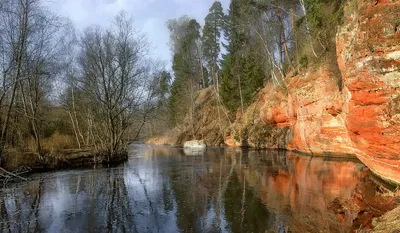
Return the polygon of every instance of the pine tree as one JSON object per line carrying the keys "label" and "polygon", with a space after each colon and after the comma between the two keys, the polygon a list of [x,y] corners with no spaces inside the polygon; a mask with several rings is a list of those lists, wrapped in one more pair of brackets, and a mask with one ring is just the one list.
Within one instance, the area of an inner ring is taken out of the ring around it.
{"label": "pine tree", "polygon": [[167,22],[171,35],[171,48],[174,53],[173,62],[174,80],[172,84],[168,107],[169,105],[169,116],[171,124],[175,125],[182,122],[188,110],[193,111],[194,107],[194,94],[199,88],[198,84],[203,76],[203,66],[199,62],[198,49],[197,45],[200,39],[200,26],[196,20],[184,16],[177,20],[171,20]]}
{"label": "pine tree", "polygon": [[160,92],[160,97],[158,105],[159,108],[165,108],[167,103],[168,103],[168,95],[170,91],[170,83],[172,79],[171,75],[169,72],[163,71],[160,75],[160,82],[159,86]]}
{"label": "pine tree", "polygon": [[219,1],[215,1],[209,10],[209,12],[205,19],[205,24],[203,30],[202,44],[203,46],[203,55],[210,71],[214,82],[216,82],[216,75],[219,69],[218,63],[218,59],[220,52],[220,44],[221,32],[223,28],[224,24],[224,15],[222,5]]}
{"label": "pine tree", "polygon": [[251,51],[250,38],[248,31],[248,26],[246,20],[246,16],[254,3],[250,0],[243,1],[239,0],[232,0],[230,7],[228,16],[226,16],[224,32],[225,36],[225,39],[228,43],[224,45],[227,51],[227,54],[223,56],[221,76],[221,83],[220,94],[222,101],[227,108],[233,113],[239,108],[243,109],[251,100],[256,90],[262,87],[264,77],[262,69],[257,60],[254,52]]}
{"label": "pine tree", "polygon": [[228,53],[228,54],[224,56],[224,60],[222,61],[221,78],[220,94],[222,101],[226,108],[230,110],[231,112],[235,110],[239,107],[240,107],[240,102],[237,100],[240,100],[240,96],[238,90],[238,83],[236,78],[234,78],[232,74],[233,62],[232,63],[233,58],[232,54]]}
{"label": "pine tree", "polygon": [[252,53],[249,53],[243,60],[243,71],[242,73],[243,77],[241,86],[242,86],[244,102],[246,104],[252,102],[253,98],[257,91],[263,87],[263,82],[264,78],[263,71],[261,65]]}

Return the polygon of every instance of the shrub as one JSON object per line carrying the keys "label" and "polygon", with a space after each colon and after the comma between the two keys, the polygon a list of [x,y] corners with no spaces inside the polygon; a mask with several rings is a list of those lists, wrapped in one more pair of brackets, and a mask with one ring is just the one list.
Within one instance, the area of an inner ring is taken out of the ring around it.
{"label": "shrub", "polygon": [[308,57],[305,55],[301,56],[301,57],[299,62],[301,67],[303,68],[307,68],[308,66]]}

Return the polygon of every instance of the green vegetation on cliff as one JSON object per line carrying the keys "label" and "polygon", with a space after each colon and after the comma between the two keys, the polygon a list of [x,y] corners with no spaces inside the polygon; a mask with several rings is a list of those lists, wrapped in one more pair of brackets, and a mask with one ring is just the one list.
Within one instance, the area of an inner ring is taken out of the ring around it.
{"label": "green vegetation on cliff", "polygon": [[[225,14],[219,1],[215,1],[210,8],[209,13],[205,18],[205,24],[203,28],[195,22],[196,27],[190,27],[190,23],[196,21],[187,16],[167,22],[171,37],[171,48],[174,53],[173,66],[175,77],[169,105],[170,117],[174,125],[178,125],[183,119],[182,114],[193,114],[193,92],[212,83],[220,99],[220,103],[230,112],[229,117],[233,118],[238,111],[243,112],[253,101],[258,91],[267,83],[272,83],[277,88],[287,88],[287,74],[293,74],[310,65],[327,60],[332,62],[336,66],[335,42],[336,27],[341,23],[344,14],[343,8],[346,1],[342,0],[329,1],[325,0],[278,0],[232,0]],[[224,49],[221,52],[221,42]],[[220,41],[223,34],[225,39]]]}

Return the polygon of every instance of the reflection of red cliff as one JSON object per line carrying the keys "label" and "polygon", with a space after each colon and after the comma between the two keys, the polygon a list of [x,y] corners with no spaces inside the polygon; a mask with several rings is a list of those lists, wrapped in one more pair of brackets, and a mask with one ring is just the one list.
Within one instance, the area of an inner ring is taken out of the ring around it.
{"label": "reflection of red cliff", "polygon": [[[354,190],[361,179],[360,169],[363,165],[350,162],[333,162],[325,161],[321,158],[313,158],[311,163],[309,157],[301,157],[294,155],[289,157],[289,163],[288,170],[283,170],[279,168],[274,172],[255,168],[245,173],[248,178],[253,177],[257,178],[249,181],[250,185],[260,193],[260,197],[268,208],[275,210],[289,209],[291,217],[288,224],[296,232],[338,232],[345,229],[349,229],[352,225],[353,216],[344,217],[338,221],[336,215],[326,207],[335,199],[348,200],[352,197]],[[249,175],[252,173],[261,173],[257,175]],[[266,179],[266,183],[261,181]]]}
{"label": "reflection of red cliff", "polygon": [[[400,1],[381,0],[377,5],[371,6],[368,0],[358,0],[360,8],[355,12],[349,12],[355,9],[345,8],[346,18],[337,35],[337,57],[339,69],[331,64],[323,64],[316,68],[310,68],[303,73],[291,78],[286,93],[280,90],[275,92],[266,87],[261,98],[260,119],[264,122],[277,128],[289,127],[288,135],[285,137],[287,149],[310,153],[325,154],[329,153],[338,154],[350,154],[355,155],[372,170],[381,177],[400,184],[400,30],[395,21],[400,19]],[[271,143],[266,142],[267,147]]]}

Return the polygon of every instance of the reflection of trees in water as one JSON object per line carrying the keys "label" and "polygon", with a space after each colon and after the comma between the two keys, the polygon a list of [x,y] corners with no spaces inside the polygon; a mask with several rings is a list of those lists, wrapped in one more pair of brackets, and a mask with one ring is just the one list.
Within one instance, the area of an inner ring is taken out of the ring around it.
{"label": "reflection of trees in water", "polygon": [[[268,212],[258,194],[253,191],[253,187],[248,185],[246,178],[248,167],[254,165],[258,166],[262,169],[273,170],[272,167],[283,167],[287,169],[289,165],[285,159],[278,158],[281,154],[273,155],[266,160],[265,152],[247,151],[237,151],[227,150],[224,156],[213,156],[213,151],[207,151],[206,155],[193,158],[187,158],[184,165],[169,171],[173,191],[176,199],[177,207],[177,222],[179,229],[183,232],[218,232],[222,231],[235,232],[263,232],[276,225],[272,232],[285,228],[282,219],[277,215]],[[206,161],[206,163],[196,163],[199,161]]]}
{"label": "reflection of trees in water", "polygon": [[142,187],[143,187],[144,195],[149,205],[151,215],[154,217],[154,221],[156,225],[158,233],[160,229],[160,226],[158,220],[158,214],[149,194],[147,190],[146,185],[140,176],[137,172],[134,172],[134,173],[137,177]]}
{"label": "reflection of trees in water", "polygon": [[164,206],[164,210],[167,214],[168,213],[172,211],[173,211],[174,205],[174,198],[170,182],[163,182],[162,189],[162,193]]}
{"label": "reflection of trees in water", "polygon": [[244,180],[239,180],[240,175],[235,171],[231,178],[228,186],[228,190],[224,196],[224,201],[225,211],[226,217],[229,222],[229,229],[233,232],[264,232],[271,224],[274,219],[273,215],[267,211],[265,207],[259,198],[255,196],[254,192],[250,188],[246,187]]}
{"label": "reflection of trees in water", "polygon": [[[149,187],[148,182],[138,170],[117,168],[95,171],[74,173],[58,177],[52,178],[47,181],[31,180],[19,188],[13,187],[5,194],[0,197],[0,222],[1,232],[39,232],[43,231],[60,232],[163,232],[163,229],[174,229],[170,224],[173,219],[175,206],[174,198],[169,179],[162,178],[160,174],[154,174],[154,179],[159,180],[162,188],[159,192],[157,187]],[[45,203],[40,202],[44,197]]]}
{"label": "reflection of trees in water", "polygon": [[123,174],[116,173],[112,173],[113,170],[109,170],[109,174],[108,185],[108,194],[107,219],[107,229],[110,231],[126,232],[130,232],[134,229],[137,233],[136,224],[131,211],[131,206],[130,201],[125,183]]}
{"label": "reflection of trees in water", "polygon": [[[243,150],[229,155],[236,161],[235,166],[234,173],[230,178],[227,190],[224,195],[224,204],[226,217],[229,223],[228,228],[233,232],[265,232],[272,224],[276,217],[275,215],[267,211],[261,200],[249,185],[246,179],[246,169],[254,163],[258,164],[258,160],[262,160],[266,157],[265,154],[260,154],[256,151]],[[262,169],[264,169],[265,164],[260,163]]]}
{"label": "reflection of trees in water", "polygon": [[[169,176],[171,177],[172,187],[176,199],[177,207],[177,223],[181,232],[219,232],[225,227],[224,218],[225,211],[222,199],[227,186],[226,181],[232,172],[231,159],[215,154],[221,151],[208,150],[206,158],[203,156],[187,158],[187,166],[169,170]],[[199,164],[197,161],[203,160],[208,162]]]}
{"label": "reflection of trees in water", "polygon": [[64,231],[73,232],[102,232],[106,231],[131,232],[135,229],[136,225],[131,209],[131,201],[127,193],[123,169],[110,169],[99,172],[88,172],[78,175],[69,176],[57,182],[57,188],[54,192],[49,194],[49,196],[58,196],[67,201],[66,205],[60,205],[60,200],[55,199],[51,204],[50,208],[42,209],[42,219],[51,208],[61,208],[61,212],[53,213],[56,221],[53,220],[53,227],[60,232]]}
{"label": "reflection of trees in water", "polygon": [[[42,192],[42,188],[43,180],[35,180],[24,186],[26,187],[25,194],[20,193],[11,191],[2,193],[0,200],[0,211],[1,223],[0,221],[1,232],[40,232],[41,230],[38,218],[39,214],[39,210],[41,203]],[[27,194],[30,196],[25,196]]]}
{"label": "reflection of trees in water", "polygon": [[[111,170],[102,174],[93,175],[92,173],[84,176],[80,175],[63,178],[61,182],[56,179],[49,183],[42,182],[44,180],[36,180],[30,181],[23,187],[22,192],[13,193],[13,190],[1,197],[0,202],[1,228],[3,232],[38,232],[51,229],[58,232],[69,231],[97,232],[106,229],[111,231],[126,232],[131,232],[135,227],[135,222],[132,218],[131,207],[130,202],[124,182],[124,176],[117,171]],[[54,196],[43,203],[41,203],[43,191],[47,197]],[[63,198],[67,201],[65,205],[60,204],[62,201],[57,198]],[[62,210],[56,213],[58,209]]]}

